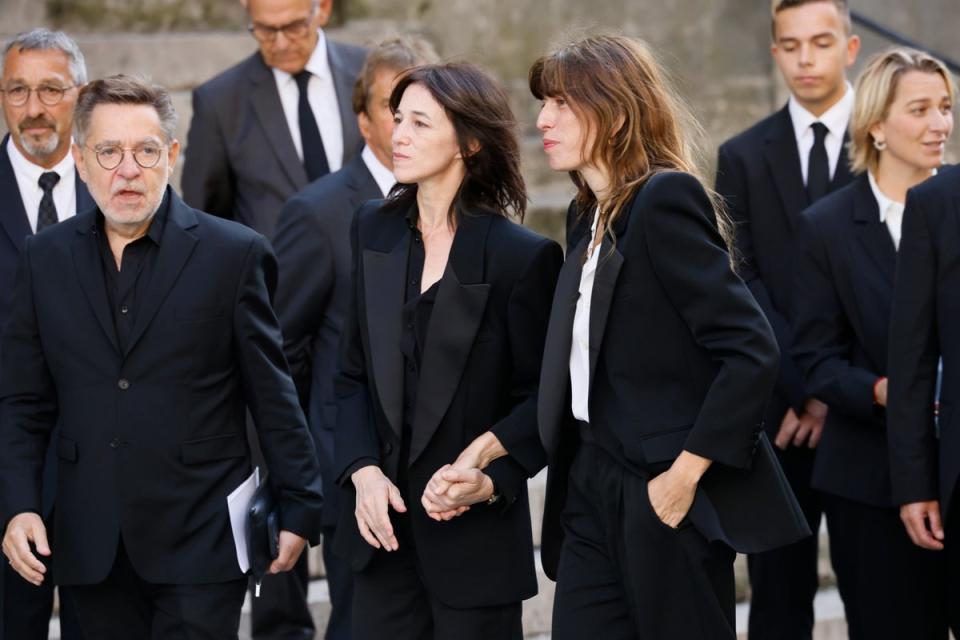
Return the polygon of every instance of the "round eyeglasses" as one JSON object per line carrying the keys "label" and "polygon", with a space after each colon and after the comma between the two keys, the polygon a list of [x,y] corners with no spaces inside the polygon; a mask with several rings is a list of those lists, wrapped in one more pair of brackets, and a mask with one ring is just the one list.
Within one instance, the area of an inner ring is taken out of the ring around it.
{"label": "round eyeglasses", "polygon": [[27,103],[31,93],[36,92],[38,98],[41,103],[47,106],[55,106],[61,102],[64,96],[67,91],[76,87],[78,85],[71,85],[64,87],[53,85],[44,85],[34,88],[24,85],[14,85],[5,89],[0,89],[5,95],[5,100],[14,106],[21,106]]}
{"label": "round eyeglasses", "polygon": [[128,148],[112,145],[91,149],[95,153],[98,164],[104,169],[109,171],[117,168],[123,161],[126,152],[130,151],[136,164],[145,169],[150,169],[157,165],[162,155],[162,148],[158,145],[146,144],[133,148]]}

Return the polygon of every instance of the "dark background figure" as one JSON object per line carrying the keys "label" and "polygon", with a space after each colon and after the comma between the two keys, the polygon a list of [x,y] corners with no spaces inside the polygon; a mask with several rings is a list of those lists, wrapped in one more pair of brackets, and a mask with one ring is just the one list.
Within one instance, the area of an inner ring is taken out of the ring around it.
{"label": "dark background figure", "polygon": [[[176,115],[166,90],[122,75],[86,84],[76,101],[73,158],[97,206],[26,240],[15,286],[13,309],[3,337],[3,371],[17,370],[0,381],[0,496],[5,532],[2,549],[16,571],[37,586],[46,581],[46,570],[36,555],[52,560],[54,574],[72,592],[84,637],[108,640],[127,638],[236,638],[247,579],[240,570],[226,497],[251,474],[251,458],[245,431],[245,412],[249,408],[279,502],[279,555],[270,572],[290,570],[308,541],[318,543],[321,491],[316,455],[282,351],[282,339],[270,298],[276,282],[276,263],[266,239],[246,227],[188,208],[167,184],[180,148],[173,134]],[[40,466],[56,423],[61,429],[54,442],[59,464],[52,546],[40,516]]]}
{"label": "dark background figure", "polygon": [[[960,395],[960,379],[957,369],[960,358],[960,183],[960,167],[953,166],[908,192],[906,200],[895,282],[889,348],[888,433],[894,503],[901,505],[900,514],[911,540],[920,547],[937,552],[948,574],[946,596],[952,634],[960,638],[960,546],[955,538],[960,534],[960,503],[957,493],[960,470],[960,432],[956,427],[960,414],[955,406]],[[942,361],[942,385],[939,391],[939,416],[933,407],[937,397],[938,363]]]}
{"label": "dark background figure", "polygon": [[193,115],[188,136],[182,186],[185,202],[202,210],[243,223],[271,238],[283,203],[312,181],[339,169],[358,154],[362,143],[351,104],[353,87],[366,53],[364,49],[327,40],[323,28],[330,16],[334,0],[247,0],[251,34],[258,40],[259,51],[193,90]]}
{"label": "dark background figure", "polygon": [[[799,212],[822,196],[851,182],[844,144],[854,96],[844,73],[855,61],[860,42],[852,32],[847,0],[772,0],[772,54],[792,96],[784,108],[724,143],[719,149],[716,190],[723,197],[734,220],[740,273],[774,328],[781,356],[779,377],[765,414],[766,431],[777,447],[779,459],[813,531],[818,532],[822,511],[820,496],[810,485],[815,452],[828,408],[810,393],[791,354],[793,339],[789,322]],[[793,545],[748,557],[752,597],[748,624],[750,640],[811,640],[814,622],[813,599],[818,588],[818,535],[814,535]]]}
{"label": "dark background figure", "polygon": [[[0,311],[0,333],[11,313],[16,268],[27,237],[94,206],[85,185],[77,175],[70,149],[73,111],[80,88],[86,83],[87,74],[83,55],[76,43],[65,34],[40,28],[17,35],[4,48],[1,94],[4,118],[9,133],[0,144]],[[18,575],[8,563],[4,563],[0,584],[0,640],[43,640],[47,639],[54,598],[54,580],[47,580],[42,586],[33,586]],[[43,473],[41,514],[49,527],[52,523],[56,470],[54,447],[49,447]],[[68,588],[60,590],[60,627],[62,640],[73,640],[81,637]]]}
{"label": "dark background figure", "polygon": [[[191,206],[244,224],[272,239],[277,220],[285,201],[312,182],[352,161],[360,151],[362,141],[352,107],[352,91],[367,51],[361,48],[328,40],[323,30],[331,15],[334,0],[246,0],[250,31],[260,47],[251,56],[195,89],[182,182],[184,200]],[[314,638],[315,626],[308,604],[309,565],[305,553],[292,573],[268,577],[252,606],[252,634],[255,640]]]}
{"label": "dark background figure", "polygon": [[[734,552],[746,539],[717,523],[734,524],[763,548],[794,541],[810,532],[761,432],[761,415],[776,372],[778,352],[769,323],[732,266],[727,247],[731,228],[697,176],[687,138],[699,125],[680,108],[651,52],[643,43],[625,37],[597,36],[564,45],[536,61],[530,71],[530,90],[542,104],[537,122],[550,168],[570,174],[578,190],[568,255],[557,284],[545,347],[538,407],[541,437],[550,459],[541,551],[546,575],[557,581],[552,629],[554,639],[613,638],[731,639],[735,637]],[[708,488],[727,488],[722,503]]]}
{"label": "dark background figure", "polygon": [[337,370],[339,338],[350,290],[350,225],[355,211],[366,201],[386,197],[395,184],[391,143],[393,115],[388,102],[395,79],[402,71],[420,64],[436,62],[437,56],[428,42],[413,38],[390,38],[371,48],[353,91],[353,107],[365,145],[361,153],[342,169],[314,182],[288,201],[281,210],[273,243],[280,268],[276,304],[284,339],[284,348],[318,452],[325,497],[323,509],[323,557],[330,597],[331,611],[324,637],[328,640],[348,640],[350,636],[353,571],[346,562],[331,551],[340,513],[340,490],[334,482],[334,431],[336,420],[334,380]]}
{"label": "dark background figure", "polygon": [[891,489],[885,408],[887,403],[887,351],[896,259],[907,190],[928,178],[943,164],[944,146],[952,131],[955,90],[949,70],[938,60],[914,50],[895,49],[873,58],[857,81],[855,106],[850,128],[850,153],[855,182],[825,197],[804,212],[801,218],[792,327],[794,331],[793,357],[805,373],[808,391],[831,407],[814,463],[812,484],[822,495],[830,543],[830,554],[844,605],[850,638],[877,640],[919,639],[942,640],[947,636],[944,564],[935,552],[916,547],[905,532]]}
{"label": "dark background figure", "polygon": [[522,639],[521,602],[537,593],[527,482],[545,463],[536,428],[536,392],[550,300],[563,253],[557,244],[510,221],[509,211],[522,218],[527,203],[513,118],[504,89],[471,64],[421,66],[399,79],[389,102],[396,119],[392,139],[394,174],[401,185],[388,200],[368,203],[357,213],[351,231],[353,285],[342,337],[341,369],[337,381],[336,476],[346,492],[334,550],[348,559],[354,570],[354,639]]}

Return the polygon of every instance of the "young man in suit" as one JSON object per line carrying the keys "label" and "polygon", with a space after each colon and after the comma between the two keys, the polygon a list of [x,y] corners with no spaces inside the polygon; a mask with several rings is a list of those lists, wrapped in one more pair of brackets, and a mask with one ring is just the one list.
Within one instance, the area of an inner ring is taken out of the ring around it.
{"label": "young man in suit", "polygon": [[326,640],[349,640],[350,632],[353,572],[345,561],[332,553],[332,542],[340,512],[339,488],[333,482],[333,432],[336,414],[333,380],[337,370],[339,337],[349,292],[350,272],[349,230],[354,211],[367,200],[385,198],[394,185],[391,138],[394,118],[388,99],[396,76],[405,69],[438,60],[430,44],[417,38],[395,38],[383,41],[370,51],[353,91],[353,108],[365,145],[360,155],[340,170],[318,180],[289,200],[281,211],[273,241],[280,267],[276,304],[284,337],[284,347],[317,448],[324,482],[323,553],[332,608],[325,636]]}
{"label": "young man in suit", "polygon": [[[960,395],[957,372],[960,355],[960,317],[958,256],[960,252],[960,167],[950,167],[907,193],[898,261],[890,333],[887,423],[894,502],[900,505],[900,515],[914,544],[941,553],[947,566],[950,625],[954,636],[960,636],[960,607],[955,606],[960,595],[960,546],[954,538],[960,531],[960,498],[957,493],[960,472],[960,435],[956,427],[960,417],[955,404]],[[942,387],[939,391],[939,416],[936,412],[938,362],[942,362]]]}
{"label": "young man in suit", "polygon": [[[4,119],[9,133],[0,144],[0,332],[11,313],[13,287],[17,264],[27,237],[94,205],[84,184],[77,176],[70,150],[72,117],[79,89],[86,83],[87,74],[83,55],[76,43],[65,34],[44,29],[35,29],[15,36],[6,46],[3,53],[2,102]],[[46,638],[54,596],[53,581],[36,588],[21,578],[5,563],[0,581],[0,601],[3,607],[0,622],[0,639]],[[64,640],[80,637],[68,590],[61,590],[61,633]],[[55,485],[55,457],[50,454],[44,472],[42,514],[49,523],[53,507],[53,489]]]}
{"label": "young man in suit", "polygon": [[[736,246],[740,256],[740,272],[774,327],[781,353],[780,374],[765,416],[767,432],[778,448],[780,460],[814,532],[818,531],[822,508],[817,494],[809,485],[814,453],[828,408],[807,392],[801,372],[790,356],[792,339],[789,325],[793,282],[792,266],[796,247],[796,225],[800,212],[822,196],[851,182],[844,144],[854,98],[844,73],[854,62],[859,49],[859,37],[852,35],[847,0],[773,0],[771,52],[791,92],[787,106],[731,139],[720,147],[716,189],[724,198],[737,226]],[[767,638],[809,640],[813,626],[813,600],[818,584],[817,567],[818,543],[816,535],[787,547],[748,557],[752,591],[749,630],[751,640]]]}
{"label": "young man in suit", "polygon": [[[150,638],[236,638],[247,581],[239,566],[226,497],[251,474],[251,458],[245,431],[245,410],[250,409],[279,503],[279,552],[270,572],[290,570],[308,541],[318,542],[321,490],[316,455],[282,352],[282,339],[270,298],[276,279],[276,262],[266,239],[249,229],[187,207],[167,184],[180,148],[173,136],[176,115],[167,91],[122,75],[88,83],[77,100],[73,156],[97,206],[26,241],[14,290],[14,306],[3,337],[3,369],[16,366],[17,376],[3,376],[0,388],[0,489],[4,528],[3,551],[13,568],[32,584],[42,585],[48,572],[38,558],[48,558],[60,583],[71,587],[84,636],[89,639]],[[39,516],[40,464],[56,423],[61,427],[55,443],[60,468],[53,538]]]}
{"label": "young man in suit", "polygon": [[332,11],[333,0],[248,0],[249,30],[259,44],[259,51],[195,89],[193,96],[193,117],[188,136],[182,184],[185,202],[210,213],[245,224],[271,238],[283,202],[312,181],[340,168],[358,154],[362,142],[351,106],[352,89],[366,53],[364,49],[327,40],[323,30]]}

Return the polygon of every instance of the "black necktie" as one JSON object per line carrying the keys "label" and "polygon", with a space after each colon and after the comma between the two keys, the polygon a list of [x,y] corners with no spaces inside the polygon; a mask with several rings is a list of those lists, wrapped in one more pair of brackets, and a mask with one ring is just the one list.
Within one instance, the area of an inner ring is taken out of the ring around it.
{"label": "black necktie", "polygon": [[60,175],[55,172],[44,172],[39,178],[38,183],[43,191],[43,195],[40,203],[37,224],[37,232],[55,224],[59,221],[57,212],[53,197],[53,189],[60,179]]}
{"label": "black necktie", "polygon": [[807,187],[807,191],[810,204],[812,204],[825,195],[829,191],[830,178],[829,163],[825,143],[825,138],[828,132],[827,126],[820,122],[814,122],[811,126],[814,133],[814,143],[809,153]]}
{"label": "black necktie", "polygon": [[294,75],[299,91],[298,114],[304,165],[309,180],[313,181],[329,173],[329,168],[323,143],[315,117],[309,104],[307,88],[311,74],[308,70],[304,70]]}

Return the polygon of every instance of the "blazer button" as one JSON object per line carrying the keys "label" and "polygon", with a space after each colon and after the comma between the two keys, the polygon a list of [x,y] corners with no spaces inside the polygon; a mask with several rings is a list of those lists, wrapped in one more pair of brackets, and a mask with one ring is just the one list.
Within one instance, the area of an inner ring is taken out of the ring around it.
{"label": "blazer button", "polygon": [[118,388],[121,390],[125,390],[129,389],[130,385],[130,382],[126,379],[120,379],[118,382]]}
{"label": "blazer button", "polygon": [[389,442],[385,444],[384,451],[387,456],[388,456],[392,453],[393,449],[393,444]]}
{"label": "blazer button", "polygon": [[110,441],[109,446],[114,449],[120,448],[121,442],[119,438],[115,438]]}

